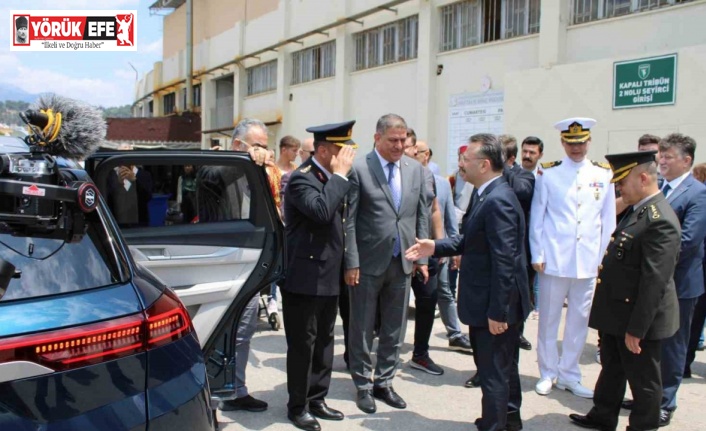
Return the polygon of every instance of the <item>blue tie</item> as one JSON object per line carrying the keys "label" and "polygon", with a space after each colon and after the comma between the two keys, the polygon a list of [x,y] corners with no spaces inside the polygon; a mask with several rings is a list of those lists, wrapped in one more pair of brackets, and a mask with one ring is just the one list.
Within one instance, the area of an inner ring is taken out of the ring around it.
{"label": "blue tie", "polygon": [[669,194],[668,193],[671,189],[670,185],[667,183],[665,187],[664,187],[662,191],[665,197]]}
{"label": "blue tie", "polygon": [[[397,211],[399,212],[401,200],[401,193],[399,188],[396,183],[395,178],[395,164],[391,162],[387,165],[389,171],[388,180],[388,185],[391,191],[393,202]],[[398,230],[395,242],[393,246],[393,257],[399,256],[401,249],[401,242]]]}

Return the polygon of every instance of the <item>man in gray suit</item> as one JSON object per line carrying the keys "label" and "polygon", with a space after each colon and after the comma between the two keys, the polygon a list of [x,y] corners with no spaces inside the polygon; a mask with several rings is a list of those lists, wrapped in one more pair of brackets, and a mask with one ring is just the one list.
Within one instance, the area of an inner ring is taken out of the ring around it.
{"label": "man in gray suit", "polygon": [[[357,407],[367,413],[374,413],[376,409],[374,397],[393,407],[403,409],[407,403],[393,390],[392,383],[399,360],[399,352],[405,336],[411,276],[420,276],[425,282],[428,278],[427,259],[421,259],[414,263],[404,260],[403,251],[415,243],[415,238],[429,238],[429,218],[423,167],[416,160],[404,155],[404,146],[407,135],[407,125],[403,118],[394,114],[388,114],[378,119],[375,136],[375,148],[363,159],[358,159],[353,166],[349,199],[349,214],[346,220],[345,279],[350,288],[350,319],[349,338],[351,375],[358,390]],[[375,319],[379,305],[381,319],[374,377],[371,356],[373,344]]]}

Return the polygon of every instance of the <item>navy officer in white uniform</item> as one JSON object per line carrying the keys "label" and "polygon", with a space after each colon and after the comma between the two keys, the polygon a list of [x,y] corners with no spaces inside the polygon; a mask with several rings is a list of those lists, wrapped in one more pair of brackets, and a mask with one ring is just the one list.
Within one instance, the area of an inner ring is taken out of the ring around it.
{"label": "navy officer in white uniform", "polygon": [[[586,157],[591,140],[590,128],[597,122],[589,118],[570,118],[554,124],[560,133],[566,156],[561,160],[542,164],[542,175],[538,175],[529,218],[529,230],[532,265],[539,275],[539,326],[537,348],[540,378],[534,390],[543,396],[550,393],[555,382],[558,388],[567,390],[580,397],[593,398],[593,391],[582,385],[579,361],[588,334],[588,319],[599,265],[616,224],[615,192],[611,180],[612,175],[609,164],[592,161]],[[561,358],[557,346],[558,332],[565,298],[568,303]]]}

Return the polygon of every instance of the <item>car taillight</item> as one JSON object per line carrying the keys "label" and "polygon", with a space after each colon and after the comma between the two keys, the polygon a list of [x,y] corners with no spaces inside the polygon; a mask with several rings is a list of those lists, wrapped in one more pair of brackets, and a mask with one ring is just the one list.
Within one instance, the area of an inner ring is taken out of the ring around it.
{"label": "car taillight", "polygon": [[0,340],[0,363],[14,361],[30,361],[47,367],[57,371],[71,369],[107,361],[142,352],[175,341],[193,330],[186,310],[173,292],[166,290],[158,300],[145,312],[108,321],[38,334],[8,338]]}

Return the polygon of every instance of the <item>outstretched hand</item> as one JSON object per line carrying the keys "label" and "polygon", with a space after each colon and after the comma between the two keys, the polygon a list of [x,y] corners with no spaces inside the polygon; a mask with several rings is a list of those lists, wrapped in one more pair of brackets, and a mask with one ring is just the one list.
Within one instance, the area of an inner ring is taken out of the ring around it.
{"label": "outstretched hand", "polygon": [[432,256],[435,248],[435,244],[433,240],[428,239],[420,240],[415,238],[416,243],[405,251],[405,257],[407,260],[414,261],[418,260],[422,258]]}

